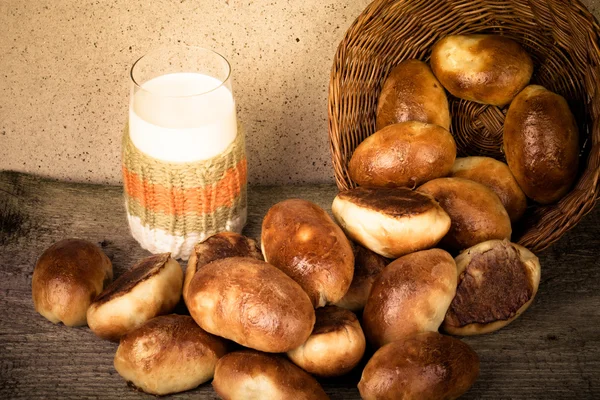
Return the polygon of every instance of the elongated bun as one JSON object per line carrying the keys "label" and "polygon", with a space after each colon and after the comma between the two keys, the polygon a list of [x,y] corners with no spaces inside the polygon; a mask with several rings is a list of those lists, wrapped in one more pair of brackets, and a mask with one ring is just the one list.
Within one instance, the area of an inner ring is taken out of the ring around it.
{"label": "elongated bun", "polygon": [[208,332],[234,341],[244,346],[262,351],[277,353],[289,351],[305,342],[311,333],[315,322],[315,312],[308,296],[297,283],[281,271],[268,263],[251,258],[232,257],[214,261],[201,268],[193,277],[188,288],[187,304],[189,312],[199,326]]}
{"label": "elongated bun", "polygon": [[449,307],[442,328],[449,333],[459,335],[471,335],[487,333],[500,329],[516,319],[530,306],[538,290],[541,272],[539,260],[535,255],[522,246],[504,240],[491,240],[479,244],[464,251],[456,258],[458,281],[456,295]]}
{"label": "elongated bun", "polygon": [[147,257],[141,260],[110,284],[94,301],[89,308],[87,314],[88,324],[91,330],[98,336],[105,339],[116,341],[123,335],[159,315],[170,313],[180,300],[183,280],[183,272],[178,262],[171,258],[169,253],[165,253]]}
{"label": "elongated bun", "polygon": [[65,239],[54,244],[44,251],[38,260],[34,269],[32,280],[32,294],[35,310],[53,323],[61,322],[68,326],[78,326],[87,324],[87,310],[94,299],[112,279],[113,275],[112,265],[108,257],[103,253],[99,247],[87,241],[78,239]]}
{"label": "elongated bun", "polygon": [[174,315],[167,315],[154,318],[122,337],[114,359],[114,366],[118,373],[128,382],[144,392],[156,395],[163,395],[190,390],[211,379],[218,359],[226,354],[226,344],[224,340],[206,332],[199,327],[190,316]]}
{"label": "elongated bun", "polygon": [[405,188],[358,188],[342,192],[335,197],[332,206],[332,211],[335,218],[350,238],[376,253],[388,258],[396,258],[409,253],[435,246],[438,242],[450,230],[450,217],[431,196]]}
{"label": "elongated bun", "polygon": [[308,340],[299,347],[287,352],[288,357],[296,364],[311,374],[328,377],[344,375],[354,368],[361,360],[365,350],[366,343],[363,331],[355,314],[348,310],[334,306],[327,306],[316,310],[316,320],[314,328]]}
{"label": "elongated bun", "polygon": [[261,353],[254,351],[247,350],[230,353],[220,359],[217,364],[214,379],[212,384],[218,396],[226,400],[258,399],[263,400],[278,400],[282,399],[299,400],[324,400],[329,398],[318,382],[310,375],[281,356]]}

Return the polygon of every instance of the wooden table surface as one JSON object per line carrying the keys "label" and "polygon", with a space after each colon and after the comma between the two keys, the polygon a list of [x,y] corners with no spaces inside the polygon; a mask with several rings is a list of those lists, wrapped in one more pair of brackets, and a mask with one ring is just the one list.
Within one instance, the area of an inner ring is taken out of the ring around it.
{"label": "wooden table surface", "polygon": [[[109,398],[130,399],[151,398],[129,388],[113,368],[113,358],[117,345],[95,337],[87,327],[73,328],[52,324],[34,311],[30,290],[32,273],[37,257],[51,244],[63,238],[78,237],[98,243],[111,259],[117,276],[146,254],[131,237],[127,226],[120,187],[55,182],[17,173],[0,171],[0,398]],[[479,354],[481,361],[481,376],[465,398],[521,399],[548,398],[600,399],[600,207],[596,207],[580,224],[549,249],[541,253],[542,277],[538,294],[531,308],[512,324],[496,333],[463,339]],[[249,189],[249,221],[244,233],[259,239],[261,219],[272,204],[287,198],[298,197],[310,200],[328,209],[336,192],[334,185],[316,186],[255,187]],[[358,399],[357,380],[360,374],[360,369],[347,377],[321,382],[332,399]],[[208,383],[199,388],[173,397],[204,399],[217,398]]]}

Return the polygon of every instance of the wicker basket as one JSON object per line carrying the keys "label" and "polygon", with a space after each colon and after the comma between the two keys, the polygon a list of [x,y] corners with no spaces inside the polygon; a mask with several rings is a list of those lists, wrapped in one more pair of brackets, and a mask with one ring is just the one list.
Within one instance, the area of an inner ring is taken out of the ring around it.
{"label": "wicker basket", "polygon": [[[584,215],[592,210],[598,197],[600,162],[600,53],[599,42],[600,26],[587,9],[576,0],[375,0],[363,12],[350,27],[338,48],[331,73],[328,108],[330,146],[337,185],[341,191],[356,186],[349,178],[347,165],[356,146],[375,131],[376,104],[383,82],[392,68],[403,60],[415,58],[428,62],[432,45],[447,34],[492,33],[505,35],[519,41],[534,58],[535,70],[532,81],[560,94],[566,98],[579,124],[580,134],[580,170],[577,182],[570,193],[559,202],[549,206],[530,205],[521,222],[513,228],[513,240],[535,251],[543,250],[577,224]],[[459,155],[484,155],[504,160],[501,146],[503,121],[507,110],[457,99],[449,95],[452,124],[451,131],[455,138]]]}

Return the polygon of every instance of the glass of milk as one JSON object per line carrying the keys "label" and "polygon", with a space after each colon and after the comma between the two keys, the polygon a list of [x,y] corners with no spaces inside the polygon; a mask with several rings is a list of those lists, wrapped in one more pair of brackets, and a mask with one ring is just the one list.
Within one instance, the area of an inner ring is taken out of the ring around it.
{"label": "glass of milk", "polygon": [[123,174],[126,205],[131,233],[142,246],[154,253],[171,252],[173,257],[187,259],[196,244],[212,234],[227,230],[241,232],[246,220],[246,161],[243,133],[239,131],[232,85],[230,64],[223,56],[209,49],[187,46],[175,46],[152,51],[135,62],[131,70],[131,90],[128,127],[124,133],[123,148]]}

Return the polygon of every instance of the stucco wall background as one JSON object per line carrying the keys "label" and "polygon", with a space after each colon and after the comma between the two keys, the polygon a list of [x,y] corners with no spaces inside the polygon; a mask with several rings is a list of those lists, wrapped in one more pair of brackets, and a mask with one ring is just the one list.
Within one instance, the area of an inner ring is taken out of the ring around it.
{"label": "stucco wall background", "polygon": [[[238,115],[246,129],[249,164],[249,182],[255,184],[276,184],[333,181],[327,137],[327,91],[332,60],[338,44],[348,27],[370,0],[255,0],[136,0],[0,0],[0,169],[16,170],[67,180],[106,183],[120,183],[120,139],[126,119],[130,84],[128,75],[131,64],[148,51],[159,46],[180,43],[209,47],[226,56],[232,62],[234,92],[238,105]],[[583,0],[597,18],[600,0]]]}

